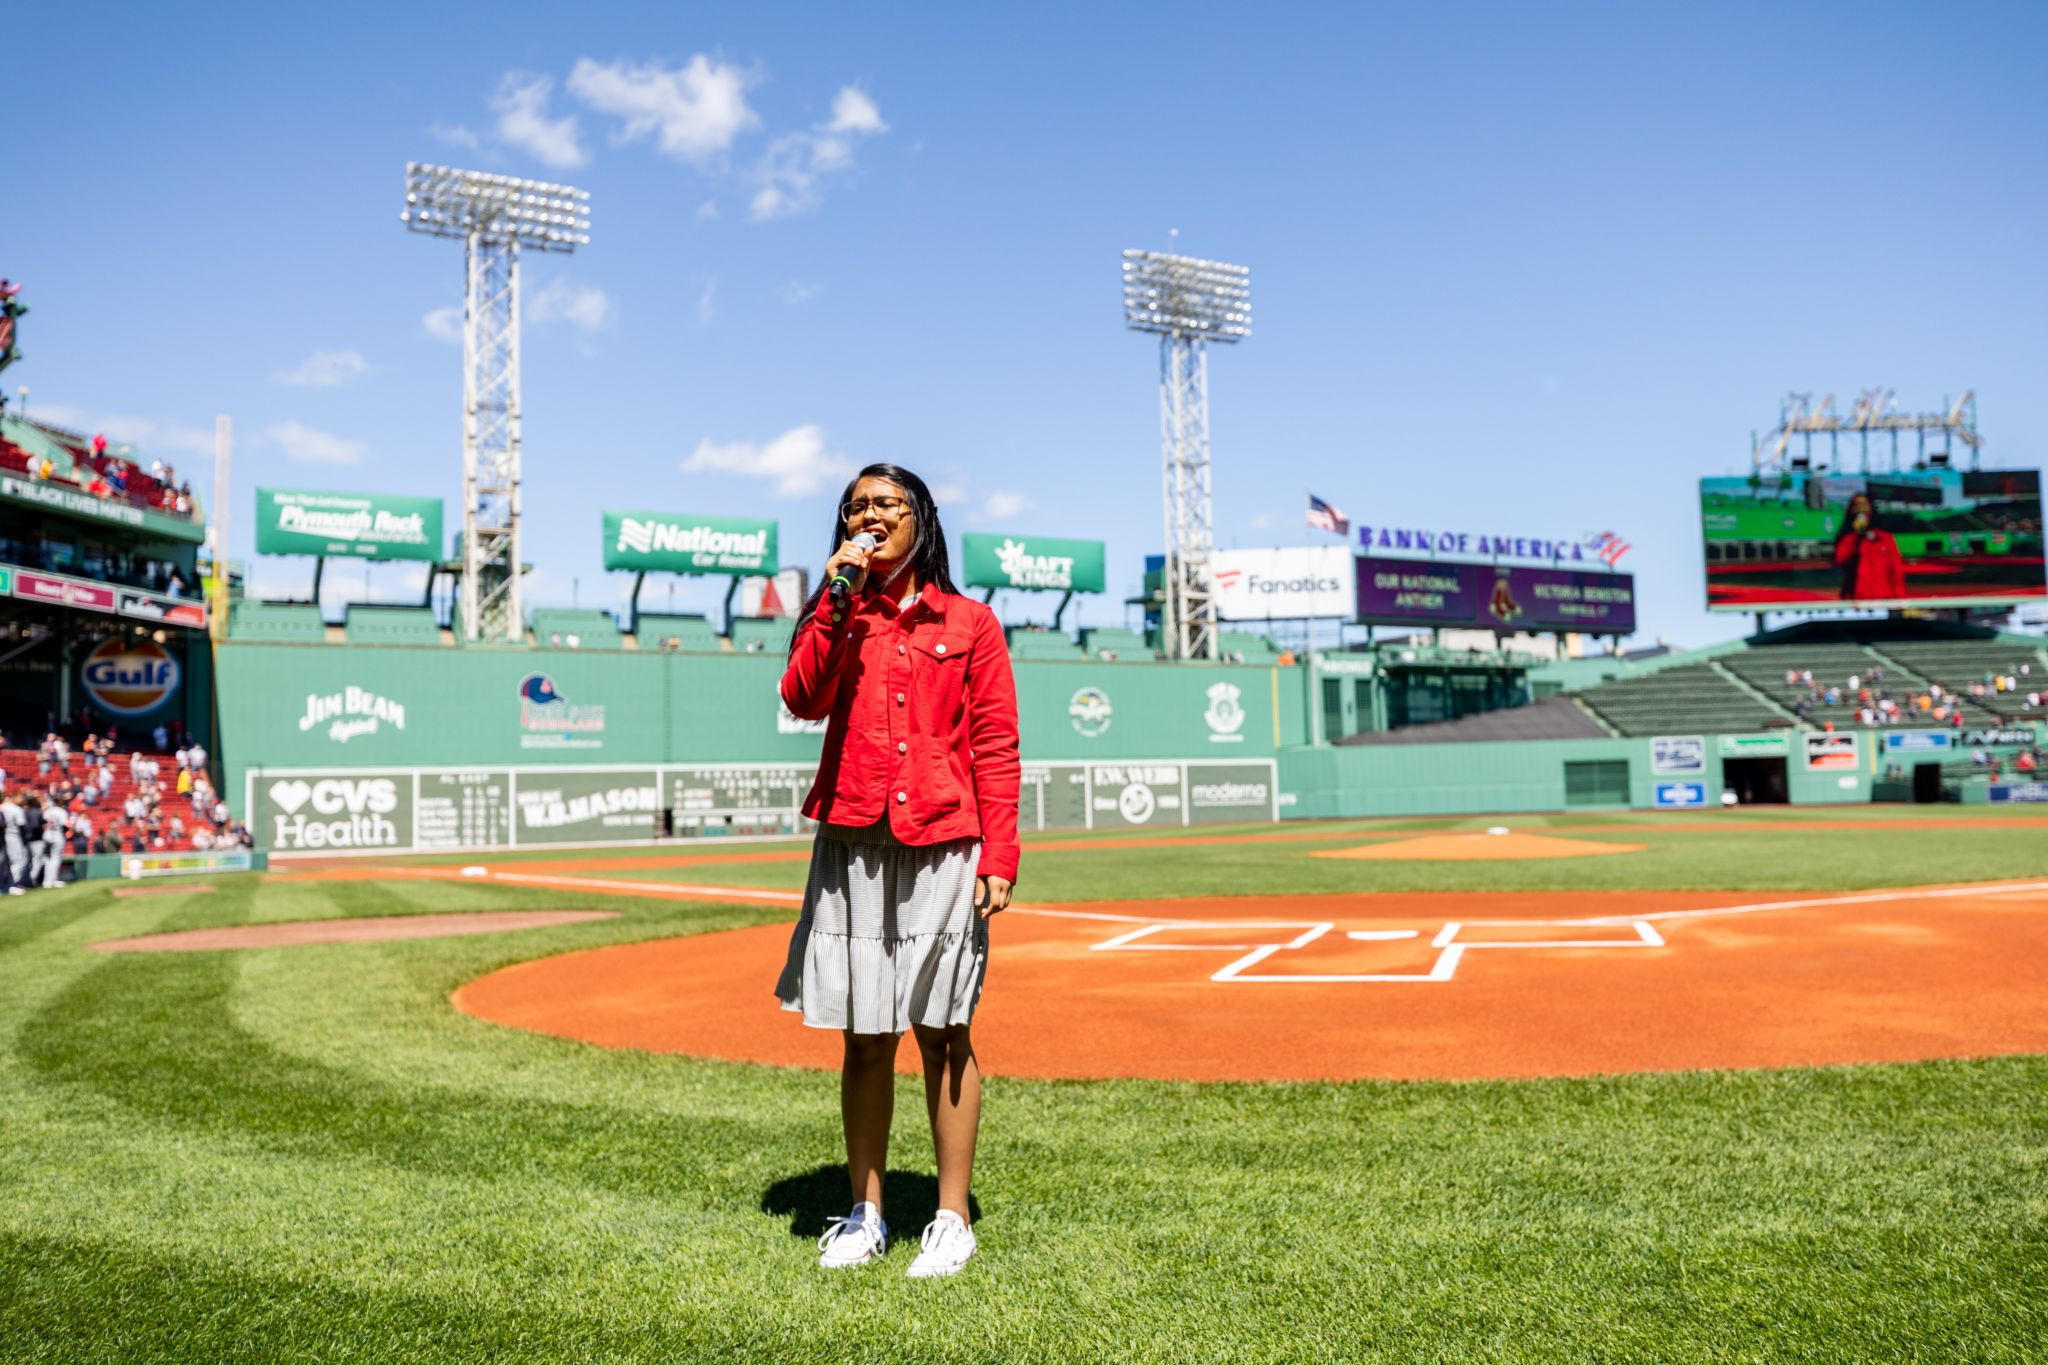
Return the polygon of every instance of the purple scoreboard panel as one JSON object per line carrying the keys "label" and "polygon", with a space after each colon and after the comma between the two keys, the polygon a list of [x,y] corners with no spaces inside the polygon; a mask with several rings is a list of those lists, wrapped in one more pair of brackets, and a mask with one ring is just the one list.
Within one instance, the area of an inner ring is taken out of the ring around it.
{"label": "purple scoreboard panel", "polygon": [[1412,624],[1501,630],[1568,631],[1599,635],[1627,635],[1635,630],[1633,577],[1619,573],[1361,556],[1356,561],[1356,621],[1363,624]]}

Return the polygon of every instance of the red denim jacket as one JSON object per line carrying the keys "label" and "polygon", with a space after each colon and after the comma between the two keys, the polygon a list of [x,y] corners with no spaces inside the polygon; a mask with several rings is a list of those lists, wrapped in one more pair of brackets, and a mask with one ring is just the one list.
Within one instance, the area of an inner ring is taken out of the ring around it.
{"label": "red denim jacket", "polygon": [[780,689],[784,704],[800,719],[830,718],[817,778],[803,809],[809,819],[844,825],[870,824],[886,816],[897,839],[914,846],[975,837],[983,842],[976,873],[1016,881],[1019,861],[1018,814],[1020,775],[1017,699],[1004,632],[989,606],[927,585],[908,611],[881,595],[861,594],[837,627],[823,608],[800,627]]}

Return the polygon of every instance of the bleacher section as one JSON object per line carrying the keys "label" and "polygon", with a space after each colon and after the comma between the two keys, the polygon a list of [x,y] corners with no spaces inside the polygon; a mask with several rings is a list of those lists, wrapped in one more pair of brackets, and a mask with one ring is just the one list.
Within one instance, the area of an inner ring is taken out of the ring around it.
{"label": "bleacher section", "polygon": [[1013,659],[1073,661],[1084,657],[1081,647],[1063,632],[1026,627],[1011,627],[1007,632],[1008,646]]}
{"label": "bleacher section", "polygon": [[264,602],[241,598],[231,603],[228,630],[230,638],[249,641],[285,642],[319,642],[325,639],[325,627],[319,608],[313,604]]}
{"label": "bleacher section", "polygon": [[1116,627],[1083,628],[1081,635],[1084,651],[1089,659],[1112,659],[1122,661],[1143,661],[1156,660],[1159,656],[1142,633]]}
{"label": "bleacher section", "polygon": [[1368,745],[1608,738],[1611,733],[1568,696],[1554,696],[1517,708],[1494,711],[1448,721],[1411,725],[1387,731],[1366,731],[1334,740],[1339,745]]}
{"label": "bleacher section", "polygon": [[735,651],[743,652],[783,654],[787,653],[794,624],[791,618],[755,618],[741,617],[733,620],[730,629],[731,644]]}
{"label": "bleacher section", "polygon": [[532,611],[532,627],[535,645],[544,649],[617,650],[623,648],[623,638],[615,618],[606,611],[537,608]]}
{"label": "bleacher section", "polygon": [[348,643],[378,645],[440,645],[441,632],[431,609],[426,607],[398,607],[352,604],[346,609],[345,636]]}
{"label": "bleacher section", "polygon": [[1790,715],[1753,694],[1711,662],[1671,667],[1650,675],[1607,682],[1577,694],[1579,700],[1622,736],[1716,732],[1749,732],[1792,724]]}
{"label": "bleacher section", "polygon": [[638,619],[636,637],[642,651],[667,649],[689,653],[717,653],[725,649],[724,641],[710,621],[701,614],[660,615],[643,613]]}
{"label": "bleacher section", "polygon": [[[202,822],[189,797],[176,793],[177,764],[173,755],[144,752],[159,764],[159,780],[163,788],[159,806],[166,832],[161,844],[148,843],[147,851],[189,851],[193,846],[189,834]],[[97,853],[102,835],[111,828],[121,835],[121,849],[125,852],[144,851],[134,846],[133,831],[123,813],[125,802],[136,789],[131,774],[129,750],[111,756],[107,765],[115,778],[108,792],[95,805],[81,806],[94,825],[93,846]],[[0,771],[4,771],[6,791],[25,791],[31,788],[47,789],[61,773],[54,769],[49,775],[39,775],[36,751],[25,749],[0,750]],[[67,771],[73,782],[82,785],[88,773],[81,754],[72,753]],[[167,833],[173,815],[183,822],[186,836],[173,840]],[[66,856],[73,856],[73,844],[66,842]]]}
{"label": "bleacher section", "polygon": [[[1748,730],[1793,724],[1862,729],[1863,690],[1875,700],[1887,695],[1900,707],[1895,719],[1871,728],[1933,727],[1978,728],[2016,719],[2048,717],[2048,707],[2028,700],[2048,693],[2048,655],[2034,642],[1937,622],[1808,622],[1752,640],[1746,647],[1644,676],[1607,682],[1573,695],[1625,736]],[[1924,709],[1917,702],[1939,682],[1943,695]],[[1998,690],[1997,679],[2012,679],[2010,690]],[[1830,687],[1838,693],[1833,705],[1825,699]]]}

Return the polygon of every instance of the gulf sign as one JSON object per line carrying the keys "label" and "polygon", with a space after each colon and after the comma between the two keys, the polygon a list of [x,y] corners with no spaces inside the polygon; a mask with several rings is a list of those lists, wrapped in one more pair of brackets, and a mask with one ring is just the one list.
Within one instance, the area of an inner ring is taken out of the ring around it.
{"label": "gulf sign", "polygon": [[145,638],[103,640],[82,662],[81,677],[85,691],[99,709],[118,716],[139,716],[155,710],[174,695],[181,679],[179,664],[162,646]]}

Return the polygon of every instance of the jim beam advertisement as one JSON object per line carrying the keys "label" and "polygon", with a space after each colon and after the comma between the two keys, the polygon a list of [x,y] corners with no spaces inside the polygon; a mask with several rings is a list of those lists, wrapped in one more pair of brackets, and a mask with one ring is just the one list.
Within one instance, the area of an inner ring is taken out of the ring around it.
{"label": "jim beam advertisement", "polygon": [[258,838],[275,852],[388,850],[409,847],[413,844],[413,776],[408,773],[357,771],[351,773],[277,776],[258,774],[254,780]]}
{"label": "jim beam advertisement", "polygon": [[514,782],[515,837],[518,845],[562,843],[603,842],[653,838],[662,832],[663,796],[658,774],[654,769],[614,771],[519,772]]}

